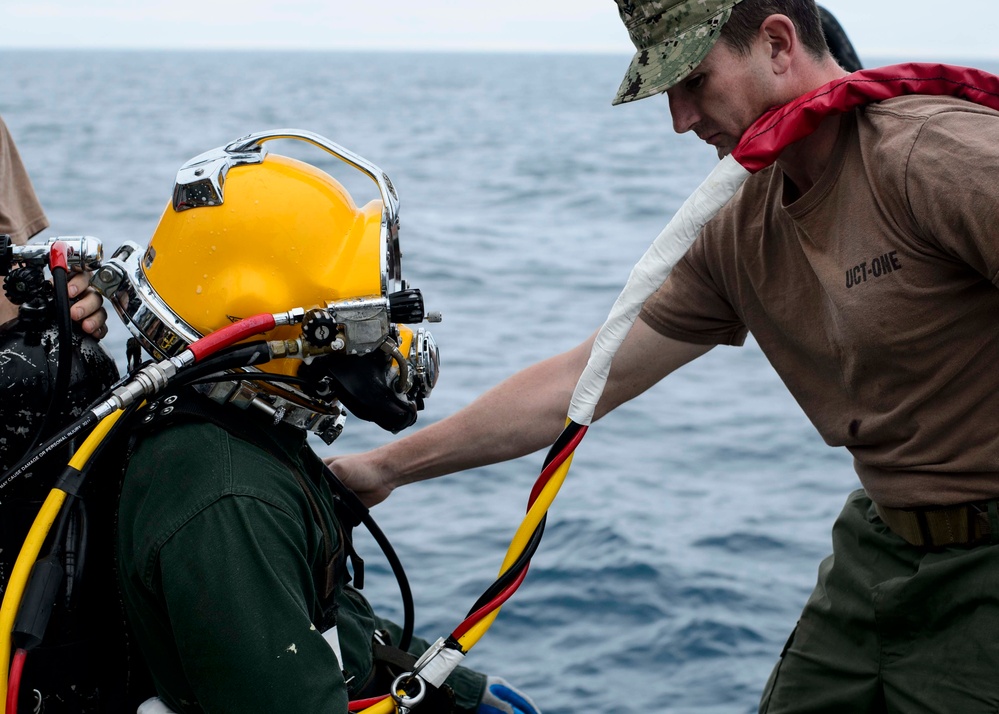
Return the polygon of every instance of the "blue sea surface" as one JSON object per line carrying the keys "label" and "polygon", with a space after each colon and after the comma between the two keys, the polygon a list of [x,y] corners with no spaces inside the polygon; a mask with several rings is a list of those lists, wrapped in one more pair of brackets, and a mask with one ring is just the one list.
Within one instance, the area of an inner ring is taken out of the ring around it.
{"label": "blue sea surface", "polygon": [[[43,235],[92,235],[103,239],[107,255],[125,240],[146,244],[171,194],[176,171],[187,159],[254,131],[294,127],[323,135],[383,168],[399,190],[404,275],[445,318],[431,329],[441,348],[442,375],[415,429],[445,417],[522,367],[573,346],[599,327],[637,259],[716,162],[715,152],[692,137],[674,135],[664,97],[612,108],[611,103],[629,58],[613,55],[38,51],[4,51],[0,53],[0,114],[8,124],[52,224]],[[847,453],[824,445],[751,338],[743,348],[720,347],[594,425],[578,449],[569,476],[549,512],[545,535],[524,583],[465,661],[468,666],[505,677],[528,692],[546,714],[658,712],[711,714],[754,712],[765,681],[812,587],[818,563],[830,550],[829,528],[849,492],[859,486]],[[451,631],[495,577],[522,516],[544,454],[404,487],[373,512],[405,563],[417,602],[417,634],[432,640]],[[362,534],[358,539],[368,574],[365,592],[382,614],[401,619],[399,591],[373,540]],[[343,178],[359,203],[377,196],[374,185],[310,146],[273,142],[270,150],[302,157]],[[354,452],[398,438],[352,418],[335,444],[314,443],[321,454]],[[114,316],[106,345],[124,368],[125,330]],[[997,63],[966,62],[996,72]]]}

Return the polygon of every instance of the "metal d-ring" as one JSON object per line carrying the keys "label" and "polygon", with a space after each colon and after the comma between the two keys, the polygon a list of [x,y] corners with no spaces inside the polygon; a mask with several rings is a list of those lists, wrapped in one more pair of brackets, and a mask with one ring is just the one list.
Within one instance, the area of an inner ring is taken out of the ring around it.
{"label": "metal d-ring", "polygon": [[[412,672],[407,672],[398,676],[392,683],[390,693],[398,708],[399,714],[406,714],[424,699],[426,692],[426,684],[422,678],[413,674]],[[401,691],[405,692],[402,685],[410,683],[414,681],[418,683],[419,689],[415,695],[409,695],[408,693],[400,694],[397,692]]]}

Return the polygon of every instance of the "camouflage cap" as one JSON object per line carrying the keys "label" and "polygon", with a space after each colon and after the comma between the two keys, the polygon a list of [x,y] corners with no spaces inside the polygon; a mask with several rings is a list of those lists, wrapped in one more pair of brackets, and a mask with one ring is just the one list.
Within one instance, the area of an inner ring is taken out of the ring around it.
{"label": "camouflage cap", "polygon": [[723,24],[730,18],[732,7],[742,0],[616,0],[621,17],[637,50],[614,100],[615,105],[644,98],[667,90],[688,75],[704,58],[715,44]]}

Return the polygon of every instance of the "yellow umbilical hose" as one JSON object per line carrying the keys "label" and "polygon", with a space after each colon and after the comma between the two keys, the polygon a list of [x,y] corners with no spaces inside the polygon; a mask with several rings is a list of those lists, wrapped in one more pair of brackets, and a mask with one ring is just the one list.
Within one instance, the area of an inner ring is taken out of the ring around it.
{"label": "yellow umbilical hose", "polygon": [[374,705],[363,710],[362,710],[361,714],[394,714],[397,710],[396,705],[394,700],[390,698],[386,698]]}
{"label": "yellow umbilical hose", "polygon": [[[6,712],[9,667],[11,659],[12,635],[14,624],[31,572],[42,546],[68,495],[64,490],[53,488],[44,501],[32,525],[15,562],[0,610],[0,703]],[[119,409],[99,422],[69,462],[69,467],[81,472],[106,436],[124,412]]]}
{"label": "yellow umbilical hose", "polygon": [[[516,532],[499,571],[501,576],[513,564],[525,549],[534,532],[547,512],[565,479],[572,461],[571,453],[554,473],[540,493]],[[470,628],[458,641],[465,653],[474,646],[489,628],[501,609],[497,608]]]}
{"label": "yellow umbilical hose", "polygon": [[[511,567],[526,549],[532,536],[550,507],[565,480],[573,458],[573,452],[568,455],[565,460],[555,471],[542,489],[515,533],[499,571],[500,577]],[[458,640],[463,652],[467,653],[481,638],[493,623],[501,607],[497,607],[473,625]],[[394,714],[397,710],[395,702],[392,698],[386,698],[373,705],[362,710],[360,714]]]}

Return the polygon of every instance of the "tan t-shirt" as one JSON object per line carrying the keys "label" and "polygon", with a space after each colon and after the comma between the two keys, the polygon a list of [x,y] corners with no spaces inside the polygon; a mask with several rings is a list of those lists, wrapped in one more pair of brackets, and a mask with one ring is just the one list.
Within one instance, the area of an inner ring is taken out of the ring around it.
{"label": "tan t-shirt", "polygon": [[[28,175],[22,163],[17,149],[4,122],[0,118],[0,234],[10,234],[13,243],[19,245],[26,243],[30,238],[47,227],[49,223],[39,203]],[[8,300],[2,288],[2,278],[0,278],[0,324],[4,324],[18,315],[18,308]]]}
{"label": "tan t-shirt", "polygon": [[749,179],[738,194],[707,227],[662,287],[647,301],[641,317],[657,331],[675,339],[704,344],[742,344],[749,330],[827,444],[849,448],[862,484],[875,501],[890,507],[942,505],[999,497],[999,114],[958,99],[911,96],[881,102],[845,116],[828,168],[810,191],[782,208],[784,174],[773,167]]}
{"label": "tan t-shirt", "polygon": [[48,226],[49,224],[36,196],[29,177],[23,165],[16,147],[4,122],[0,118],[0,234],[9,234],[15,244],[23,244],[30,238]]}

